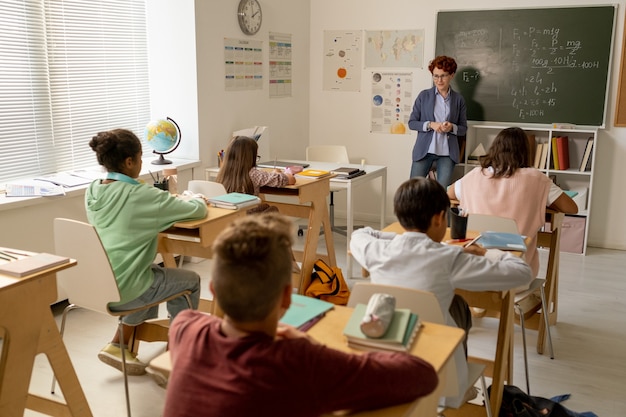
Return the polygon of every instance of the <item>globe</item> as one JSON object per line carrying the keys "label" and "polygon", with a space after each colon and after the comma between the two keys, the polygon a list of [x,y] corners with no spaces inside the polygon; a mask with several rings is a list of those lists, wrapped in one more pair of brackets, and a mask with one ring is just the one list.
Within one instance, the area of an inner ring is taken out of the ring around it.
{"label": "globe", "polygon": [[168,117],[165,119],[159,119],[149,122],[145,129],[145,138],[148,145],[153,149],[153,153],[160,155],[158,159],[152,161],[152,164],[161,165],[173,163],[162,156],[172,152],[179,146],[182,135],[177,123],[172,119]]}

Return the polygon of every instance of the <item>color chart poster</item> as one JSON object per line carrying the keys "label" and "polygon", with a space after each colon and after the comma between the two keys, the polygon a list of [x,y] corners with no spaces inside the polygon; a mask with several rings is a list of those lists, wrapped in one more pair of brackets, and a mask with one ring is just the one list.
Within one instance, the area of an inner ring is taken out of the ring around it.
{"label": "color chart poster", "polygon": [[269,97],[291,97],[292,93],[292,36],[289,34],[285,34],[270,32],[269,35]]}
{"label": "color chart poster", "polygon": [[361,76],[362,68],[362,31],[324,31],[323,82],[323,89],[334,91],[352,91],[356,92],[360,91]]}
{"label": "color chart poster", "polygon": [[263,88],[263,70],[262,41],[236,39],[224,38],[225,80],[225,87],[226,91],[256,90]]}
{"label": "color chart poster", "polygon": [[414,100],[412,91],[413,77],[412,72],[371,72],[372,91],[371,96],[371,133],[409,134],[408,122],[412,109]]}

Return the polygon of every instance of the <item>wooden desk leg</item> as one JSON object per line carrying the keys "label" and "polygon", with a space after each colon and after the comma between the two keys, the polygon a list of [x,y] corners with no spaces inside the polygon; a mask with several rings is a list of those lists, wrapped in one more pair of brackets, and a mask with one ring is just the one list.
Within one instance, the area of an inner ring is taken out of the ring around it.
{"label": "wooden desk leg", "polygon": [[511,337],[513,330],[514,313],[513,306],[514,296],[513,291],[508,291],[502,301],[502,307],[499,325],[495,359],[494,363],[493,378],[490,399],[492,413],[493,417],[498,415],[503,396],[503,390],[505,381],[509,382],[512,375],[512,361],[508,360],[511,353],[510,349]]}
{"label": "wooden desk leg", "polygon": [[[0,315],[3,319],[4,336],[2,358],[0,365],[0,415],[4,417],[23,416],[25,408],[56,416],[92,416],[90,409],[60,335],[49,306],[56,298],[56,279],[48,275],[33,279],[25,285],[16,286],[4,292],[0,301]],[[46,354],[64,394],[66,404],[40,397],[28,394],[35,358],[38,353]]]}

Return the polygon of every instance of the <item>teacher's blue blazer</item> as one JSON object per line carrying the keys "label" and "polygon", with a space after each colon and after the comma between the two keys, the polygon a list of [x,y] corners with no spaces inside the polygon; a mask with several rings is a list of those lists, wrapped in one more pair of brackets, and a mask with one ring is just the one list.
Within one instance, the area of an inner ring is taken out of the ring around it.
{"label": "teacher's blue blazer", "polygon": [[[436,85],[431,88],[424,90],[419,94],[415,101],[408,123],[410,129],[418,132],[417,137],[412,153],[412,161],[418,161],[425,157],[434,135],[434,131],[423,131],[425,121],[435,121],[434,111],[436,92]],[[466,136],[467,128],[466,107],[464,99],[460,94],[450,88],[450,112],[449,121],[457,126],[457,135],[453,134],[452,132],[448,133],[450,157],[455,163],[459,163],[459,144],[457,136]]]}

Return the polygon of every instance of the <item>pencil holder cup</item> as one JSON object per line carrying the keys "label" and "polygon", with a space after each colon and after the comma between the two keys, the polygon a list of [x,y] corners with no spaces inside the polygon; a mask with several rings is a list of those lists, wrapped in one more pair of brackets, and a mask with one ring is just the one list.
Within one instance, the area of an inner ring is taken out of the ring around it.
{"label": "pencil holder cup", "polygon": [[450,235],[452,239],[466,239],[467,223],[468,217],[462,215],[457,207],[452,207],[454,208],[450,208]]}
{"label": "pencil holder cup", "polygon": [[153,184],[154,186],[155,187],[165,191],[169,191],[169,181],[167,180],[163,180],[160,182],[156,182]]}

